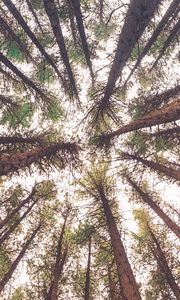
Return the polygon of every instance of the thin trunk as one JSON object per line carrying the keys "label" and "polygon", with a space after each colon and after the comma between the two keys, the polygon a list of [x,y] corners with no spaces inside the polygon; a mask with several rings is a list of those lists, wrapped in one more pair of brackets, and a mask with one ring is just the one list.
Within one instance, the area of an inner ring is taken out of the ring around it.
{"label": "thin trunk", "polygon": [[85,291],[84,300],[89,300],[90,298],[90,285],[91,275],[90,271],[91,273],[90,267],[91,269],[91,235],[89,238],[88,253],[88,259],[86,273],[85,289]]}
{"label": "thin trunk", "polygon": [[27,152],[18,152],[14,154],[8,155],[3,153],[0,157],[0,176],[7,175],[10,173],[13,173],[25,167],[29,167],[32,164],[36,162],[40,162],[42,158],[43,159],[49,159],[54,155],[60,152],[61,152],[63,157],[59,158],[63,168],[69,159],[75,159],[77,154],[77,147],[75,143],[66,143],[62,142],[51,146],[45,147],[37,147]]}
{"label": "thin trunk", "polygon": [[156,67],[159,61],[162,57],[165,52],[168,48],[172,42],[173,41],[180,30],[180,19],[173,28],[171,32],[170,33],[170,34],[167,39],[164,43],[163,47],[160,51],[160,52],[151,69],[151,70]]}
{"label": "thin trunk", "polygon": [[82,14],[80,5],[80,1],[78,0],[71,0],[71,1],[73,8],[74,14],[76,18],[76,21],[80,36],[82,44],[83,49],[85,56],[87,64],[88,68],[89,66],[90,74],[93,82],[94,84],[94,77],[91,60],[90,55],[89,47],[88,44],[85,32],[85,28],[84,27]]}
{"label": "thin trunk", "polygon": [[113,281],[111,269],[111,266],[108,262],[107,270],[108,268],[108,275],[109,291],[109,297],[110,295],[109,299],[112,300],[116,300],[115,297],[115,283]]}
{"label": "thin trunk", "polygon": [[0,229],[4,226],[14,217],[16,213],[20,211],[21,208],[25,205],[30,202],[31,198],[32,199],[36,192],[36,188],[34,186],[31,192],[19,205],[6,216],[4,220],[0,222]]}
{"label": "thin trunk", "polygon": [[47,61],[53,68],[61,80],[64,82],[63,78],[56,65],[53,61],[49,55],[45,50],[34,34],[29,27],[24,19],[15,6],[12,2],[11,0],[2,0],[5,5],[9,10],[14,17],[34,44],[38,49],[43,56],[44,56]]}
{"label": "thin trunk", "polygon": [[13,101],[15,100],[13,100],[9,97],[5,95],[1,95],[0,93],[0,101],[3,105],[7,106],[11,106],[12,108],[16,109],[20,108],[20,105],[15,102]]}
{"label": "thin trunk", "polygon": [[180,227],[165,213],[164,212],[153,200],[149,195],[148,193],[143,192],[139,186],[127,175],[126,178],[127,180],[130,184],[136,191],[141,197],[144,202],[150,206],[153,211],[154,209],[154,211],[174,233],[180,240]]}
{"label": "thin trunk", "polygon": [[117,226],[113,216],[109,205],[108,200],[105,195],[103,187],[99,187],[99,193],[103,208],[110,237],[112,246],[114,253],[119,280],[121,295],[124,300],[137,300],[141,299],[141,297],[139,293],[137,284],[134,277],[132,270],[127,257]]}
{"label": "thin trunk", "polygon": [[151,237],[155,245],[155,249],[152,251],[154,255],[157,260],[157,262],[161,271],[164,275],[168,283],[174,294],[177,299],[178,300],[180,299],[180,290],[177,284],[169,267],[168,264],[167,260],[157,238],[155,236],[150,227],[148,227],[150,234]]}
{"label": "thin trunk", "polygon": [[71,0],[67,0],[68,12],[70,22],[70,26],[73,40],[74,41],[74,45],[76,48],[78,44],[77,31],[76,25],[74,20],[74,16],[72,7]]}
{"label": "thin trunk", "polygon": [[176,136],[174,137],[179,137],[180,139],[179,133],[180,135],[180,127],[173,127],[175,128],[171,128],[159,131],[149,134],[150,137],[159,137],[163,136],[167,137],[165,136],[169,137],[168,136],[172,137]]}
{"label": "thin trunk", "polygon": [[99,13],[100,23],[103,23],[103,16],[104,4],[104,0],[100,0],[100,4],[99,2],[100,6],[100,10]]}
{"label": "thin trunk", "polygon": [[18,85],[20,82],[8,72],[3,69],[0,67],[0,73],[1,73],[9,80],[7,81],[11,81],[16,85]]}
{"label": "thin trunk", "polygon": [[72,70],[69,60],[65,43],[64,38],[62,32],[61,25],[60,25],[58,13],[54,0],[43,0],[44,6],[48,17],[51,24],[52,29],[58,45],[62,59],[67,71],[72,89],[74,94],[77,98],[78,100],[78,93],[77,89],[76,84]]}
{"label": "thin trunk", "polygon": [[65,231],[68,214],[68,212],[65,217],[63,226],[61,232],[60,237],[58,243],[57,249],[57,253],[56,260],[53,273],[53,277],[49,290],[47,294],[46,300],[58,300],[58,284],[60,279],[62,275],[63,268],[67,255],[68,251],[68,247],[66,247],[63,254],[62,253],[63,239]]}
{"label": "thin trunk", "polygon": [[1,32],[3,32],[3,35],[8,37],[7,38],[9,39],[9,35],[12,39],[12,40],[16,42],[18,46],[22,51],[23,52],[24,52],[28,59],[28,56],[35,64],[35,60],[33,58],[25,45],[15,33],[12,29],[2,17],[0,15],[0,22]]}
{"label": "thin trunk", "polygon": [[161,108],[149,113],[146,115],[136,120],[129,123],[130,124],[125,125],[114,131],[108,134],[103,134],[104,138],[110,139],[116,136],[143,128],[159,125],[178,120],[180,119],[180,98]]}
{"label": "thin trunk", "polygon": [[51,101],[50,100],[44,92],[30,79],[25,75],[14,65],[0,52],[0,62],[1,60],[3,64],[15,74],[30,88],[31,88],[38,94],[47,102]]}
{"label": "thin trunk", "polygon": [[31,1],[27,0],[26,1],[28,8],[33,16],[36,22],[36,23],[38,26],[42,34],[44,35],[44,33],[41,25],[39,21],[35,11],[31,3]]}
{"label": "thin trunk", "polygon": [[169,177],[170,177],[178,181],[180,180],[180,172],[176,170],[161,164],[153,161],[150,161],[146,159],[140,157],[136,155],[130,154],[126,152],[122,152],[122,155],[124,159],[131,159],[136,160],[136,161],[141,163],[146,166],[147,166],[151,169],[160,173],[162,173]]}
{"label": "thin trunk", "polygon": [[[40,144],[41,140],[40,137],[29,137],[13,136],[0,136],[0,145],[7,145],[12,144],[10,145],[19,144],[30,144],[32,145],[36,144]],[[1,99],[1,94],[0,96],[0,101]]]}
{"label": "thin trunk", "polygon": [[16,269],[19,263],[23,257],[26,251],[31,243],[35,237],[41,226],[40,224],[34,231],[30,237],[24,245],[18,256],[16,258],[10,267],[10,268],[6,274],[3,277],[0,282],[0,291],[1,293],[5,286],[8,282]]}
{"label": "thin trunk", "polygon": [[4,234],[0,239],[0,247],[4,242],[5,241],[6,241],[11,234],[17,227],[21,222],[27,215],[31,210],[38,200],[37,198],[29,207],[21,217],[11,226],[10,227]]}
{"label": "thin trunk", "polygon": [[139,66],[141,62],[150,49],[151,47],[154,43],[161,32],[164,28],[170,18],[174,13],[178,7],[179,5],[179,0],[173,0],[168,8],[166,12],[159,23],[152,35],[145,46],[143,50],[139,56],[136,63],[135,64],[128,77],[125,84],[127,83],[134,72]]}
{"label": "thin trunk", "polygon": [[101,102],[107,103],[112,95],[115,84],[122,71],[125,66],[128,59],[135,45],[143,33],[148,24],[149,24],[150,20],[154,14],[156,8],[161,1],[162,0],[151,0],[153,1],[145,0],[131,0],[129,7],[123,27],[121,32],[119,38],[118,44],[113,62],[109,74],[108,80],[105,89],[104,95]]}

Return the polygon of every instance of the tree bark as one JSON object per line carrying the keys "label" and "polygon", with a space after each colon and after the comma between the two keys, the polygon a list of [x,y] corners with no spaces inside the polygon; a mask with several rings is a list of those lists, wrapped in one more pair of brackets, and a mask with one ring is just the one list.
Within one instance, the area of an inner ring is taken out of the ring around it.
{"label": "tree bark", "polygon": [[53,68],[57,74],[58,76],[62,81],[62,82],[64,81],[61,74],[58,69],[57,67],[51,58],[45,50],[34,34],[29,27],[24,19],[15,6],[12,2],[11,0],[2,0],[5,5],[9,10],[14,17],[34,44],[38,49],[39,51],[47,61]]}
{"label": "tree bark", "polygon": [[131,52],[141,36],[148,24],[154,13],[154,12],[161,0],[151,0],[153,1],[145,0],[131,0],[129,7],[123,27],[121,32],[119,38],[118,44],[113,62],[109,74],[108,80],[105,89],[104,95],[101,102],[107,103],[111,97],[116,82],[126,64],[127,61],[130,56]]}
{"label": "tree bark", "polygon": [[0,291],[1,293],[5,286],[8,282],[16,269],[19,263],[23,257],[26,251],[36,235],[39,230],[41,226],[41,223],[34,231],[31,236],[24,245],[22,249],[17,257],[12,264],[8,271],[1,280],[0,283]]}
{"label": "tree bark", "polygon": [[90,276],[91,269],[90,271],[91,265],[91,235],[89,238],[88,253],[88,260],[86,272],[85,290],[84,300],[90,300],[90,284],[91,274]]}
{"label": "tree bark", "polygon": [[158,240],[155,236],[150,227],[148,227],[150,234],[151,238],[155,245],[154,249],[152,249],[152,252],[158,264],[161,271],[164,275],[168,283],[174,294],[177,299],[178,300],[180,299],[180,290],[176,282],[170,269],[168,265],[168,263],[163,251],[162,250]]}
{"label": "tree bark", "polygon": [[61,151],[62,155],[61,161],[62,167],[66,167],[65,166],[69,158],[75,159],[78,151],[75,143],[66,143],[62,142],[51,146],[45,147],[36,147],[30,151],[26,152],[18,152],[14,154],[9,155],[7,154],[2,154],[0,157],[0,176],[7,175],[10,173],[13,173],[25,167],[29,167],[32,163],[38,162],[42,159],[46,159],[47,160],[51,158],[51,157]]}
{"label": "tree bark", "polygon": [[153,200],[148,194],[148,193],[143,192],[139,186],[127,175],[126,174],[126,178],[127,180],[130,184],[136,191],[141,197],[143,201],[151,207],[154,211],[174,233],[180,240],[180,227],[165,213],[164,212]]}
{"label": "tree bark", "polygon": [[136,282],[130,265],[123,245],[116,223],[113,216],[109,205],[108,200],[105,195],[103,187],[99,187],[99,193],[106,220],[106,222],[108,229],[115,258],[118,275],[120,287],[121,294],[123,299],[126,300],[137,300],[141,299],[141,297],[139,293],[137,284]]}
{"label": "tree bark", "polygon": [[156,132],[149,134],[150,137],[167,137],[171,136],[169,137],[175,137],[173,136],[180,138],[179,133],[180,135],[180,127],[175,127],[173,128],[169,128],[164,130],[160,130]]}
{"label": "tree bark", "polygon": [[122,154],[123,158],[128,159],[132,159],[137,161],[147,166],[153,170],[154,170],[161,173],[165,174],[165,175],[174,179],[178,181],[180,180],[180,172],[176,170],[156,162],[147,160],[140,157],[136,155],[130,154],[126,152],[122,152]]}
{"label": "tree bark", "polygon": [[72,70],[69,60],[68,56],[64,39],[62,32],[61,26],[60,24],[57,9],[54,0],[43,0],[44,6],[51,25],[53,32],[57,42],[62,59],[67,71],[71,86],[73,90],[74,94],[77,98],[78,100],[78,93],[77,89],[76,84]]}
{"label": "tree bark", "polygon": [[25,205],[30,202],[31,198],[32,199],[36,192],[36,187],[34,186],[31,192],[19,205],[6,216],[4,220],[0,222],[0,229],[4,226],[14,217],[16,213],[20,211],[21,208]]}
{"label": "tree bark", "polygon": [[150,49],[165,26],[170,18],[174,13],[178,7],[179,5],[179,0],[173,0],[168,8],[166,12],[160,21],[158,25],[154,31],[152,35],[145,46],[143,50],[139,56],[136,63],[135,64],[128,77],[125,84],[127,83],[134,72],[139,66],[141,62]]}

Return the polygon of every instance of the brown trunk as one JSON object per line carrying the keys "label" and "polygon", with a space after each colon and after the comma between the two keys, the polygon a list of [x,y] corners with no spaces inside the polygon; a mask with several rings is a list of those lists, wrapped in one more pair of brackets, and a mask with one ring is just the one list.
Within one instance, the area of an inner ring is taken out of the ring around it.
{"label": "brown trunk", "polygon": [[0,239],[0,247],[4,242],[5,241],[6,241],[10,235],[17,227],[26,216],[31,210],[38,200],[39,199],[35,200],[25,212],[15,223],[11,226],[10,227],[4,234]]}
{"label": "brown trunk", "polygon": [[32,163],[38,162],[42,159],[48,159],[52,157],[54,155],[61,151],[62,152],[62,166],[63,168],[66,162],[67,162],[68,156],[68,155],[72,155],[72,156],[77,153],[77,148],[75,144],[73,143],[62,143],[64,142],[47,147],[37,147],[27,152],[18,152],[14,154],[8,155],[3,153],[0,157],[0,176],[7,175],[10,173],[13,173],[25,167],[29,167]]}
{"label": "brown trunk", "polygon": [[38,49],[43,56],[44,56],[48,63],[52,66],[59,77],[62,81],[62,82],[64,81],[61,74],[58,69],[56,65],[48,54],[43,47],[29,27],[24,19],[15,6],[12,2],[11,0],[2,0],[5,5],[17,21],[34,44]]}
{"label": "brown trunk", "polygon": [[89,238],[88,253],[88,260],[86,272],[86,276],[85,289],[85,293],[84,300],[89,300],[90,298],[90,281],[91,277],[90,273],[91,261],[91,235]]}
{"label": "brown trunk", "polygon": [[176,170],[156,162],[147,160],[140,157],[136,155],[130,154],[126,152],[122,152],[123,157],[129,159],[133,159],[145,165],[154,170],[164,174],[167,176],[172,178],[178,181],[180,180],[180,172]]}
{"label": "brown trunk", "polygon": [[180,135],[180,127],[173,127],[175,128],[171,128],[163,130],[156,132],[150,134],[150,137],[159,137],[163,136],[161,137],[165,136],[166,138],[166,136],[175,137],[173,136],[180,138],[179,133]]}
{"label": "brown trunk", "polygon": [[68,212],[65,217],[63,226],[61,232],[60,237],[58,243],[56,260],[53,273],[53,279],[50,286],[49,290],[46,297],[46,300],[58,300],[58,284],[60,279],[62,275],[63,267],[64,266],[68,251],[68,247],[66,245],[66,247],[63,254],[62,253],[63,239],[65,231],[66,224],[68,215]]}
{"label": "brown trunk", "polygon": [[139,293],[137,284],[136,282],[130,265],[118,230],[116,223],[113,216],[109,205],[108,200],[105,195],[103,187],[99,187],[99,191],[100,197],[106,220],[106,222],[108,229],[115,258],[118,275],[120,287],[121,295],[124,300],[137,300],[141,299],[141,297]]}
{"label": "brown trunk", "polygon": [[74,94],[77,98],[78,99],[79,98],[78,95],[76,84],[72,70],[69,60],[68,56],[64,39],[62,32],[61,26],[59,20],[59,18],[56,6],[54,0],[43,0],[44,6],[48,17],[51,24],[52,29],[57,42],[62,59],[67,71],[72,89],[73,89]]}
{"label": "brown trunk", "polygon": [[150,227],[148,227],[152,239],[155,245],[154,249],[152,249],[152,252],[157,261],[158,264],[161,271],[164,275],[175,296],[177,299],[178,300],[180,299],[180,290],[178,286],[168,265],[168,263],[164,254],[159,243],[159,242],[152,231]]}
{"label": "brown trunk", "polygon": [[153,15],[156,8],[161,1],[159,0],[132,0],[129,5],[129,7],[123,27],[120,34],[118,44],[115,55],[109,75],[107,84],[105,90],[104,96],[102,102],[108,103],[109,99],[112,94],[114,87],[118,77],[120,76],[122,71],[125,66],[127,61],[130,56],[132,50],[133,50],[134,46],[138,41],[144,31]]}
{"label": "brown trunk", "polygon": [[[9,144],[13,145],[18,144],[31,144],[29,145],[40,144],[41,142],[40,137],[30,137],[14,136],[0,136],[0,145],[5,145]],[[1,96],[0,94],[0,98],[1,100]]]}
{"label": "brown trunk", "polygon": [[75,47],[77,47],[78,44],[77,31],[76,25],[74,19],[73,11],[71,3],[71,0],[67,0],[68,12],[70,22],[70,26],[73,39]]}
{"label": "brown trunk", "polygon": [[164,124],[170,122],[175,121],[180,119],[180,99],[178,99],[173,102],[155,111],[151,112],[143,117],[134,121],[130,122],[129,124],[125,125],[114,131],[108,134],[103,135],[109,139],[116,136],[143,128],[149,127],[157,125]]}
{"label": "brown trunk", "polygon": [[36,192],[36,187],[33,187],[33,188],[31,192],[28,197],[25,197],[27,198],[23,200],[19,205],[20,206],[18,206],[8,214],[4,220],[0,222],[0,229],[4,226],[11,220],[12,220],[12,219],[18,211],[20,211],[21,208],[25,205],[30,202],[31,198],[32,199]]}
{"label": "brown trunk", "polygon": [[39,230],[41,226],[40,224],[34,231],[31,236],[24,245],[22,249],[17,257],[12,264],[9,270],[8,271],[1,280],[0,283],[0,291],[1,293],[5,286],[8,282],[16,269],[19,263],[23,257],[26,251],[33,240],[35,236]]}
{"label": "brown trunk", "polygon": [[136,190],[141,197],[143,201],[149,205],[156,213],[165,223],[177,236],[179,239],[180,237],[180,227],[170,218],[169,218],[167,214],[163,212],[163,211],[153,200],[148,194],[148,193],[143,192],[137,184],[128,176],[126,176],[127,181],[129,182],[132,187]]}
{"label": "brown trunk", "polygon": [[178,7],[179,5],[179,0],[173,0],[168,8],[166,12],[159,23],[152,35],[145,46],[143,50],[139,56],[136,63],[135,64],[127,79],[125,84],[127,83],[134,72],[138,67],[143,59],[150,49],[165,26],[170,18],[174,13]]}

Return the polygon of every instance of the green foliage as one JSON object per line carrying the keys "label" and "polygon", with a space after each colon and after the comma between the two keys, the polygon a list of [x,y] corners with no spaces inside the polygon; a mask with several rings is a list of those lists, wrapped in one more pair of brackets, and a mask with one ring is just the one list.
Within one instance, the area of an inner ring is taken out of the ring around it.
{"label": "green foliage", "polygon": [[136,132],[133,132],[130,136],[127,142],[127,145],[133,149],[134,151],[139,153],[140,154],[144,155],[147,151],[148,150],[147,137],[145,134]]}
{"label": "green foliage", "polygon": [[46,108],[48,109],[44,109],[43,113],[43,117],[44,115],[45,119],[50,120],[54,122],[55,122],[61,119],[63,115],[63,111],[59,104],[58,103],[54,101],[54,102],[53,104],[53,100],[52,103]]}
{"label": "green foliage", "polygon": [[90,224],[86,223],[82,224],[80,224],[77,231],[76,230],[76,234],[75,239],[77,244],[85,245],[88,241],[91,235],[93,234],[94,230],[94,226]]}
{"label": "green foliage", "polygon": [[43,62],[38,65],[38,69],[35,75],[36,80],[40,82],[41,83],[52,83],[54,80],[54,73],[51,67],[50,67],[45,63]]}
{"label": "green foliage", "polygon": [[78,47],[71,46],[69,49],[69,59],[73,61],[75,63],[76,63],[84,65],[86,64],[85,56],[83,51],[81,47],[80,46]]}
{"label": "green foliage", "polygon": [[143,50],[143,46],[139,45],[136,45],[133,49],[131,53],[131,58],[133,61],[138,59],[139,55],[142,51]]}
{"label": "green foliage", "polygon": [[132,106],[131,104],[130,110],[131,112],[131,116],[133,120],[140,119],[138,118],[142,117],[143,114],[141,106],[138,102],[136,104],[135,102]]}
{"label": "green foliage", "polygon": [[162,137],[160,137],[156,139],[155,144],[155,148],[157,152],[161,151],[165,151],[171,149],[173,145],[172,144],[171,142]]}
{"label": "green foliage", "polygon": [[22,288],[20,287],[18,287],[14,292],[11,298],[9,299],[12,300],[24,300],[25,299],[25,295]]}
{"label": "green foliage", "polygon": [[113,24],[109,25],[103,24],[105,23],[102,23],[95,25],[94,32],[95,38],[99,41],[103,40],[107,40],[113,31],[114,30],[114,26]]}
{"label": "green foliage", "polygon": [[1,245],[0,250],[0,277],[1,277],[8,271],[11,261],[8,254],[6,250]]}
{"label": "green foliage", "polygon": [[59,9],[58,7],[58,15],[61,21],[66,22],[69,18],[69,14],[68,9],[66,5],[61,5]]}
{"label": "green foliage", "polygon": [[48,33],[49,34],[45,33],[44,35],[39,38],[39,40],[42,45],[42,46],[46,48],[47,47],[52,47],[53,43],[54,43],[54,39],[52,35]]}
{"label": "green foliage", "polygon": [[162,48],[164,44],[165,38],[161,36],[158,36],[156,40],[152,46],[150,50],[150,53],[153,54],[155,53]]}
{"label": "green foliage", "polygon": [[10,41],[3,42],[3,45],[1,46],[1,50],[5,50],[6,52],[6,56],[11,60],[13,60],[19,62],[24,62],[25,58],[25,55],[17,43],[14,41],[8,40]]}
{"label": "green foliage", "polygon": [[39,1],[35,0],[31,0],[31,3],[33,7],[35,10],[39,10],[44,8],[43,1],[44,0],[37,0]]}

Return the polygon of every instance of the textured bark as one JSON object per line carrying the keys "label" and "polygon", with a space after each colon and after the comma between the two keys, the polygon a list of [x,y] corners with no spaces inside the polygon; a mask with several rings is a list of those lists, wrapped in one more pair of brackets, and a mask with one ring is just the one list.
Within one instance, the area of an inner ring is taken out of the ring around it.
{"label": "textured bark", "polygon": [[34,231],[30,237],[24,245],[22,249],[19,254],[10,267],[10,268],[6,274],[3,277],[0,282],[0,291],[1,293],[5,286],[8,282],[16,269],[19,263],[23,257],[26,251],[31,243],[35,237],[41,226],[40,224]]}
{"label": "textured bark", "polygon": [[2,0],[3,2],[20,25],[31,40],[38,49],[43,56],[47,61],[53,68],[61,80],[64,81],[61,74],[58,69],[56,65],[53,61],[49,55],[45,50],[34,34],[29,27],[24,19],[15,6],[12,2],[11,0]]}
{"label": "textured bark", "polygon": [[90,300],[90,285],[91,273],[90,275],[91,269],[91,235],[89,238],[88,253],[88,259],[86,273],[85,289],[85,291],[84,300]]}
{"label": "textured bark", "polygon": [[166,279],[167,282],[172,290],[174,294],[177,299],[178,300],[180,299],[180,290],[177,284],[169,267],[168,264],[167,260],[158,240],[152,231],[150,227],[149,228],[150,235],[155,245],[154,249],[152,249],[152,252],[158,264],[161,271],[164,275]]}
{"label": "textured bark", "polygon": [[60,279],[62,275],[63,269],[66,259],[68,251],[68,247],[66,246],[64,251],[62,254],[63,241],[66,225],[68,214],[68,212],[65,217],[63,226],[61,232],[60,237],[58,243],[57,249],[57,253],[56,260],[53,273],[53,278],[48,292],[46,298],[46,300],[58,300],[58,284]]}
{"label": "textured bark", "polygon": [[75,48],[78,44],[77,30],[75,22],[74,17],[72,6],[71,0],[66,0],[68,8],[68,12],[70,24],[71,31],[74,43]]}
{"label": "textured bark", "polygon": [[59,20],[58,13],[54,0],[43,0],[44,6],[50,22],[51,24],[52,29],[57,42],[62,59],[67,71],[70,82],[71,85],[75,96],[78,98],[78,94],[76,84],[72,70],[69,60],[68,56],[64,39],[62,32],[61,26]]}
{"label": "textured bark", "polygon": [[83,49],[85,56],[87,64],[87,65],[89,68],[91,77],[94,83],[94,77],[91,60],[90,55],[89,47],[88,44],[85,32],[85,28],[84,27],[82,14],[80,5],[80,1],[78,0],[71,0],[75,17],[76,17],[76,21],[80,36],[82,44]]}
{"label": "textured bark", "polygon": [[127,83],[134,72],[139,66],[141,62],[150,49],[151,47],[154,43],[159,35],[166,25],[168,21],[174,13],[177,9],[179,5],[179,0],[173,0],[168,8],[166,12],[162,18],[154,31],[152,35],[145,46],[143,50],[139,56],[137,60],[126,81],[126,83]]}
{"label": "textured bark", "polygon": [[141,299],[141,297],[139,293],[137,284],[134,277],[132,270],[127,257],[117,226],[112,213],[109,205],[108,200],[105,195],[103,187],[99,187],[99,192],[100,198],[104,212],[108,229],[115,258],[118,275],[119,282],[120,286],[121,295],[124,300],[137,300]]}
{"label": "textured bark", "polygon": [[[11,144],[11,145],[18,144],[29,144],[33,145],[36,144],[40,144],[41,141],[39,137],[29,137],[13,136],[0,136],[0,145],[4,145]],[[1,99],[1,94],[0,96],[0,101]]]}
{"label": "textured bark", "polygon": [[143,192],[141,188],[128,176],[126,176],[127,181],[130,183],[130,184],[136,191],[141,197],[143,201],[151,207],[154,211],[174,233],[180,240],[180,227],[165,213],[164,212],[153,200],[149,195],[148,193]]}
{"label": "textured bark", "polygon": [[130,56],[132,50],[133,50],[134,46],[138,41],[144,31],[153,15],[156,8],[161,1],[159,0],[151,0],[153,1],[145,0],[131,0],[129,7],[123,27],[119,37],[118,45],[116,51],[112,66],[110,70],[109,75],[104,94],[102,101],[106,103],[108,102],[112,93],[116,82],[126,64],[127,61]]}
{"label": "textured bark", "polygon": [[0,61],[9,69],[16,75],[30,88],[31,88],[44,99],[48,102],[50,101],[50,100],[40,88],[30,79],[25,75],[13,64],[0,52]]}
{"label": "textured bark", "polygon": [[31,192],[19,205],[6,216],[4,220],[0,222],[0,229],[8,223],[15,215],[17,213],[21,210],[20,209],[30,202],[31,198],[32,199],[36,192],[36,188],[34,186]]}
{"label": "textured bark", "polygon": [[175,137],[173,136],[180,138],[180,127],[176,127],[167,129],[163,130],[160,130],[156,132],[150,134],[151,137],[166,137],[170,136],[171,137]]}
{"label": "textured bark", "polygon": [[21,222],[27,215],[31,210],[38,200],[39,199],[36,199],[23,214],[16,222],[13,222],[15,223],[11,226],[9,228],[4,234],[4,235],[0,237],[0,246],[8,239],[10,235],[17,227]]}
{"label": "textured bark", "polygon": [[34,9],[31,3],[31,1],[27,0],[26,1],[28,8],[33,16],[36,22],[36,23],[38,26],[42,34],[44,34],[43,30],[38,18]]}
{"label": "textured bark", "polygon": [[2,154],[0,157],[0,176],[7,175],[10,173],[13,173],[25,167],[29,167],[32,163],[38,162],[43,158],[48,160],[50,158],[54,155],[60,152],[62,153],[62,160],[61,158],[62,167],[64,167],[68,160],[70,155],[74,160],[77,153],[77,148],[76,144],[72,143],[66,143],[62,142],[48,147],[36,147],[30,151],[26,152],[18,152],[14,154],[9,155],[7,154]]}
{"label": "textured bark", "polygon": [[178,181],[180,180],[180,171],[178,171],[176,170],[161,164],[153,161],[147,160],[136,155],[130,154],[126,152],[122,152],[122,155],[124,159],[131,159],[136,160],[136,161],[141,163],[146,166],[147,166],[153,170],[158,172],[161,173],[165,174],[165,175]]}
{"label": "textured bark", "polygon": [[178,120],[180,119],[180,98],[169,104],[159,109],[149,113],[146,115],[136,120],[129,123],[130,124],[125,125],[114,131],[108,134],[105,134],[104,137],[110,139],[116,136],[143,128],[159,125]]}
{"label": "textured bark", "polygon": [[155,68],[157,65],[160,59],[161,59],[165,52],[173,41],[180,30],[180,20],[178,20],[178,21],[175,26],[174,26],[167,39],[164,43],[164,44],[161,50],[160,51],[160,52],[151,69]]}
{"label": "textured bark", "polygon": [[35,62],[29,51],[25,45],[15,33],[12,29],[2,17],[0,15],[0,28],[2,29],[0,29],[4,36],[6,36],[9,41],[10,36],[12,40],[16,42],[18,46],[21,49],[22,53],[23,51],[28,59],[28,56],[31,60],[32,61],[35,63]]}

